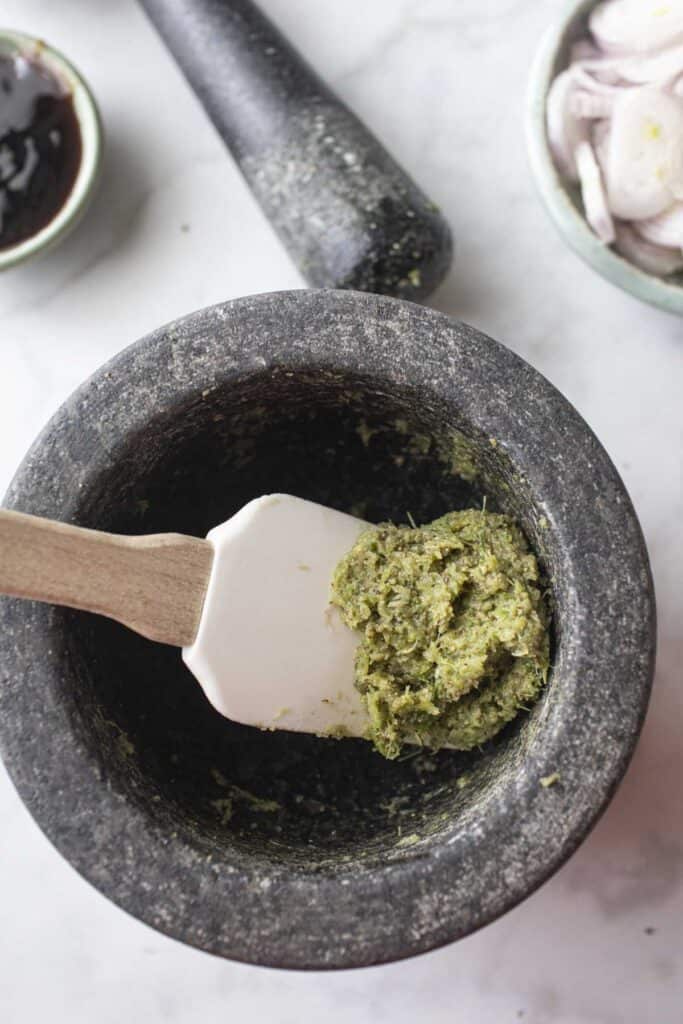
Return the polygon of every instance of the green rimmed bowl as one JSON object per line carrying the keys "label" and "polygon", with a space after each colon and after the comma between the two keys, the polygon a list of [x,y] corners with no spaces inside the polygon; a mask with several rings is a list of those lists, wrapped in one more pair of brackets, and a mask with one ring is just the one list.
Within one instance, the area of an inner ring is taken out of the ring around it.
{"label": "green rimmed bowl", "polygon": [[15,245],[0,251],[0,271],[28,260],[54,246],[66,236],[79,222],[91,200],[98,180],[101,163],[103,138],[101,119],[92,92],[80,74],[62,54],[41,40],[16,31],[0,30],[0,57],[20,55],[39,63],[68,88],[72,95],[75,114],[79,125],[82,147],[80,166],[71,191],[66,201],[46,225],[30,237]]}
{"label": "green rimmed bowl", "polygon": [[584,218],[579,188],[564,179],[556,167],[549,147],[546,130],[546,103],[549,90],[556,75],[567,66],[571,44],[587,32],[587,21],[590,11],[597,5],[595,0],[571,0],[560,18],[548,30],[542,39],[532,67],[528,90],[526,116],[526,135],[530,163],[537,187],[548,212],[565,241],[578,255],[604,278],[643,301],[672,313],[683,315],[683,274],[665,279],[641,270],[598,239]]}

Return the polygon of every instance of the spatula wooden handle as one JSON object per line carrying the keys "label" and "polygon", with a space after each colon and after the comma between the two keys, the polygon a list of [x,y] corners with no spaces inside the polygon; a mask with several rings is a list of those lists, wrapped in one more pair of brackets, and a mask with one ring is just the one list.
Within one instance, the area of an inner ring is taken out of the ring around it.
{"label": "spatula wooden handle", "polygon": [[160,534],[144,536],[125,536],[86,529],[13,511],[0,509],[0,593],[52,603],[101,614],[116,620],[149,639],[178,646],[190,645],[196,636],[213,560],[213,548],[208,541],[179,534]]}

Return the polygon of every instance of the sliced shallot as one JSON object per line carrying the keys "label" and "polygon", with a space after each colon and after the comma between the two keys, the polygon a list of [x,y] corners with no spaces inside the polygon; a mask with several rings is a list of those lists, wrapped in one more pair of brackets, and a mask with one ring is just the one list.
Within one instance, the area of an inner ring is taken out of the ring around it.
{"label": "sliced shallot", "polygon": [[683,69],[683,43],[668,50],[644,57],[616,59],[610,62],[612,69],[623,82],[638,84],[663,84],[680,74]]}
{"label": "sliced shallot", "polygon": [[633,227],[643,239],[656,245],[683,250],[683,203],[677,202],[656,217],[638,222]]}
{"label": "sliced shallot", "polygon": [[568,97],[568,110],[571,116],[580,119],[602,119],[607,118],[611,115],[614,101],[612,97],[602,94],[595,94],[578,88]]}
{"label": "sliced shallot", "polygon": [[581,184],[582,197],[587,221],[600,239],[608,245],[615,241],[615,229],[613,220],[608,207],[601,171],[589,142],[583,140],[577,147],[575,153],[576,164]]}
{"label": "sliced shallot", "polygon": [[615,103],[607,157],[607,184],[610,209],[616,217],[626,220],[640,220],[656,216],[670,206],[678,187],[682,185],[683,153],[683,102],[648,85],[627,90]]}
{"label": "sliced shallot", "polygon": [[590,92],[613,97],[621,94],[623,90],[623,86],[620,82],[618,76],[598,75],[588,67],[588,65],[576,64],[571,70],[574,74],[576,84]]}
{"label": "sliced shallot", "polygon": [[683,40],[683,0],[606,0],[594,9],[589,18],[589,28],[596,43],[604,52],[612,54],[634,54],[652,52]]}
{"label": "sliced shallot", "polygon": [[572,44],[570,52],[570,65],[586,61],[599,59],[601,56],[601,52],[597,46],[590,40],[586,38],[582,38]]}
{"label": "sliced shallot", "polygon": [[589,33],[571,44],[569,66],[556,77],[549,91],[547,103],[547,130],[549,145],[559,171],[569,182],[580,184],[584,213],[589,226],[605,244],[614,245],[623,256],[650,273],[667,276],[681,269],[683,258],[683,0],[604,0],[595,5],[588,19]]}
{"label": "sliced shallot", "polygon": [[667,276],[683,269],[683,256],[679,249],[667,248],[653,244],[639,237],[633,228],[625,224],[619,224],[617,228],[616,245],[617,250],[630,262],[649,273],[661,276]]}
{"label": "sliced shallot", "polygon": [[609,120],[600,120],[594,123],[592,130],[592,145],[597,160],[603,174],[603,180],[606,172],[608,148],[609,148],[609,138],[611,129]]}
{"label": "sliced shallot", "polygon": [[588,127],[573,116],[570,109],[571,98],[576,88],[573,73],[568,70],[557,76],[552,85],[547,98],[547,124],[548,140],[555,159],[565,176],[572,181],[578,181],[578,176],[574,154],[577,145],[588,137]]}

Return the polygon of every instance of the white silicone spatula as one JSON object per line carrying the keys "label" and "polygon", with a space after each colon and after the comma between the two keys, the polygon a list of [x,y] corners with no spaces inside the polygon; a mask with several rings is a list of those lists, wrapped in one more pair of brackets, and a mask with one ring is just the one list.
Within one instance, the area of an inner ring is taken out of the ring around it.
{"label": "white silicone spatula", "polygon": [[347,515],[289,495],[272,495],[253,500],[228,521],[212,530],[204,540],[175,533],[132,537],[94,531],[7,510],[0,510],[0,593],[72,607],[108,616],[150,639],[182,647],[182,656],[214,707],[226,717],[248,725],[324,734],[342,729],[348,735],[362,735],[367,718],[353,684],[356,638],[328,601],[333,570],[367,524]]}

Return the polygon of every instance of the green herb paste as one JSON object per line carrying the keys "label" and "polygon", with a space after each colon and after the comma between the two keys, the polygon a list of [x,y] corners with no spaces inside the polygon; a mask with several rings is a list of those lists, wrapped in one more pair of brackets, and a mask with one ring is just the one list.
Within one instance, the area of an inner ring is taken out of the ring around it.
{"label": "green herb paste", "polygon": [[507,516],[475,510],[453,512],[419,529],[384,524],[365,531],[334,571],[331,599],[347,625],[362,635],[356,657],[356,685],[370,714],[369,737],[384,757],[397,758],[404,743],[415,742],[436,749],[447,745],[464,751],[485,743],[537,697],[547,678],[549,663],[548,615],[540,585],[539,567],[518,526]]}

